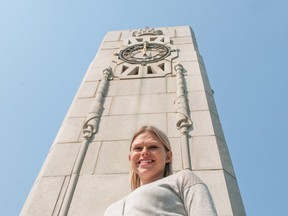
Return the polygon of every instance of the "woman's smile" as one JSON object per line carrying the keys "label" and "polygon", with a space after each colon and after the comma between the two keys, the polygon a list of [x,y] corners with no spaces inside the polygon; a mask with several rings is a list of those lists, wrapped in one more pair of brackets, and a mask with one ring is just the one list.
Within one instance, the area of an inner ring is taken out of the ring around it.
{"label": "woman's smile", "polygon": [[149,159],[142,159],[140,160],[139,160],[138,164],[140,164],[142,166],[149,165],[153,163],[154,161],[155,163],[155,160]]}

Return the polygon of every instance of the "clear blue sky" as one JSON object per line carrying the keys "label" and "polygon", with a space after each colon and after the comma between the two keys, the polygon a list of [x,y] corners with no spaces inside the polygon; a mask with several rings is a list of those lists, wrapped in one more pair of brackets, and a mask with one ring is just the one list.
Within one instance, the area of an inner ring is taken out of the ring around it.
{"label": "clear blue sky", "polygon": [[103,1],[47,0],[0,0],[0,118],[0,139],[1,145],[0,168],[1,172],[0,215],[18,215],[28,194],[84,75],[88,66],[94,57],[103,38],[107,31],[151,27],[190,25],[194,30],[209,76],[227,142],[245,206],[248,215],[256,216],[287,215],[288,209],[287,200],[288,188],[287,159],[288,145],[287,138],[288,106],[287,98],[288,88],[288,62],[287,58],[288,42],[288,0],[243,0],[239,1],[217,0],[180,0],[176,1],[162,0],[147,1],[107,0]]}

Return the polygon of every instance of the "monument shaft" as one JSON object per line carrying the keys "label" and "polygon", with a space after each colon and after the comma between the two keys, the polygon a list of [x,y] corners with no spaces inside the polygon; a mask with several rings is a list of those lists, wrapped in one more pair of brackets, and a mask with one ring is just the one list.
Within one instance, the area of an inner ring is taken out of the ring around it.
{"label": "monument shaft", "polygon": [[179,27],[147,28],[140,30],[129,30],[108,32],[103,41],[95,58],[90,65],[78,91],[56,137],[45,162],[33,186],[20,215],[25,216],[34,216],[75,215],[79,216],[96,215],[103,215],[106,208],[112,203],[122,198],[130,192],[129,179],[129,166],[128,157],[130,140],[135,130],[144,125],[154,125],[166,133],[170,140],[173,152],[173,171],[178,171],[190,167],[208,186],[215,203],[218,215],[246,215],[235,175],[209,82],[203,61],[198,49],[193,31],[187,25]]}

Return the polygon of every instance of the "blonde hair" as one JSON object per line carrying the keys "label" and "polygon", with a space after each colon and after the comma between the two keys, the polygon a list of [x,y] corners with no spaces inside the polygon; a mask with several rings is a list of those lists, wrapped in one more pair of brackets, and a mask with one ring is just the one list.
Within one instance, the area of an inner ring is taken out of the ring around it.
{"label": "blonde hair", "polygon": [[[157,136],[157,137],[164,146],[166,151],[171,151],[171,146],[168,138],[164,132],[153,126],[142,126],[142,127],[138,129],[132,138],[130,146],[130,150],[131,150],[131,146],[136,137],[145,132],[149,132],[152,133]],[[131,187],[132,191],[140,187],[140,178],[138,174],[131,168],[130,171],[130,177]],[[172,161],[168,163],[166,163],[164,170],[164,177],[168,176],[172,174]]]}

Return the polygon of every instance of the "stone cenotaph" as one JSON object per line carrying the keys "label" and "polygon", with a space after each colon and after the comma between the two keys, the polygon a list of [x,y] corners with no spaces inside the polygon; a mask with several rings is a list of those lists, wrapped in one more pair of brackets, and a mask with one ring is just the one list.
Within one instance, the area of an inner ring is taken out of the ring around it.
{"label": "stone cenotaph", "polygon": [[138,128],[144,125],[154,125],[167,134],[171,142],[173,153],[173,172],[188,168],[192,169],[207,185],[213,198],[219,216],[241,216],[246,215],[230,156],[227,147],[203,60],[199,52],[194,33],[189,26],[172,27],[149,28],[108,32],[103,41],[95,58],[90,65],[78,91],[53,143],[42,168],[21,211],[20,216],[90,216],[94,215],[101,216],[109,205],[130,193],[128,156],[131,137]]}

